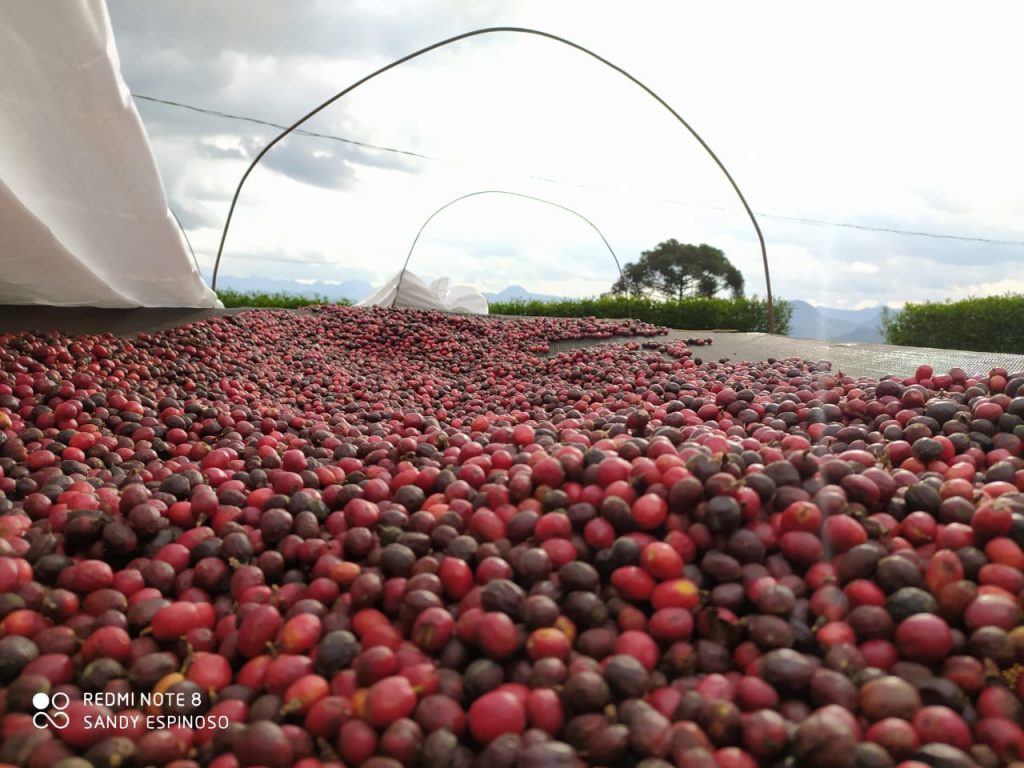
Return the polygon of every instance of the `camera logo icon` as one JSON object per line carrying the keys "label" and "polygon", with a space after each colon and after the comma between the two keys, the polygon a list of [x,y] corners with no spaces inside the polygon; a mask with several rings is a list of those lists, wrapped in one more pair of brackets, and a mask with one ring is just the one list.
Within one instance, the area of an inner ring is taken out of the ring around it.
{"label": "camera logo icon", "polygon": [[50,727],[60,730],[66,728],[71,720],[65,711],[71,702],[67,693],[57,692],[51,696],[43,692],[39,692],[33,696],[32,703],[36,710],[32,720],[34,726],[39,729]]}

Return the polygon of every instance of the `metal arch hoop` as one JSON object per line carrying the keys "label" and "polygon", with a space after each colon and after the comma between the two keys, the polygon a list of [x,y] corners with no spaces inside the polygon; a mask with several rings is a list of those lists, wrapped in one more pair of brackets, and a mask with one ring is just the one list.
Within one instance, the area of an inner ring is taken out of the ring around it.
{"label": "metal arch hoop", "polygon": [[407,270],[413,252],[422,234],[433,219],[439,214],[456,203],[471,197],[488,194],[500,194],[523,198],[549,205],[571,213],[589,225],[599,236],[614,260],[620,276],[623,275],[621,264],[610,244],[601,231],[590,219],[569,207],[539,197],[517,192],[502,190],[481,190],[459,196],[443,205],[428,216],[419,229],[412,243],[402,267],[396,289],[396,294],[392,304],[392,309],[397,300],[402,281]]}
{"label": "metal arch hoop", "polygon": [[241,178],[233,196],[222,234],[213,271],[212,288],[216,290],[217,276],[226,238],[241,189],[251,172],[268,151],[297,127],[342,97],[372,79],[406,62],[438,48],[469,38],[485,34],[505,32],[533,35],[561,43],[588,55],[620,74],[642,89],[670,113],[679,123],[683,125],[706,151],[726,177],[751,220],[759,241],[765,274],[768,309],[769,333],[775,333],[775,320],[769,268],[764,237],[754,214],[735,181],[722,162],[698,133],[672,107],[650,88],[626,70],[579,44],[552,33],[525,27],[507,26],[498,26],[478,29],[459,34],[434,43],[393,61],[358,80],[319,105],[276,136],[257,154]]}
{"label": "metal arch hoop", "polygon": [[168,206],[168,209],[178,226],[182,234],[187,245],[197,271],[201,276],[201,270],[193,247],[186,231],[174,210]]}

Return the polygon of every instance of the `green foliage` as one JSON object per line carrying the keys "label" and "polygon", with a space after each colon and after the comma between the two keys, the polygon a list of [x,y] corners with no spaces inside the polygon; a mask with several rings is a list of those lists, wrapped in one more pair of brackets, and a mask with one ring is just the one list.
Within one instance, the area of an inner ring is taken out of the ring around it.
{"label": "green foliage", "polygon": [[[768,332],[767,302],[757,298],[691,298],[680,300],[661,301],[641,296],[605,296],[597,298],[543,302],[535,300],[491,303],[489,309],[492,314],[530,316],[567,317],[632,318],[675,329],[699,330],[715,329],[754,332]],[[787,301],[775,300],[776,333],[784,335],[789,333],[792,308]]]}
{"label": "green foliage", "polygon": [[350,306],[351,302],[346,299],[332,301],[325,296],[317,294],[306,296],[282,292],[269,293],[263,292],[241,292],[229,289],[222,289],[217,291],[218,297],[226,308],[250,307],[263,308],[284,308],[293,309],[311,305],[330,304],[342,306]]}
{"label": "green foliage", "polygon": [[699,245],[683,244],[673,238],[658,244],[654,249],[642,253],[638,261],[626,265],[621,276],[612,287],[611,292],[616,295],[651,296],[668,300],[681,300],[688,296],[711,298],[727,289],[735,299],[743,295],[744,278],[720,249],[704,244]]}
{"label": "green foliage", "polygon": [[980,298],[971,298],[956,302],[908,304],[900,311],[883,313],[882,323],[886,340],[889,344],[989,352],[1024,353],[1024,294],[1007,294]]}

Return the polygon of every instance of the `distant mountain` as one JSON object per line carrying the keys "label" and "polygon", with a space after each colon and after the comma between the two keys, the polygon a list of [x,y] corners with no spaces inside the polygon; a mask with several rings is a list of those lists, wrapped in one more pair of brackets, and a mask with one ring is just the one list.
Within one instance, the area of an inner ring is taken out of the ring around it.
{"label": "distant mountain", "polygon": [[822,307],[815,307],[807,302],[798,299],[791,302],[793,308],[790,335],[794,337],[849,342],[878,343],[885,342],[881,330],[881,306],[858,310],[847,310]]}
{"label": "distant mountain", "polygon": [[485,298],[490,302],[503,302],[520,300],[524,301],[535,300],[544,302],[549,301],[560,300],[565,297],[533,293],[518,285],[513,285],[505,288],[501,291],[497,293],[484,293]]}
{"label": "distant mountain", "polygon": [[284,293],[308,297],[325,296],[331,300],[348,299],[354,303],[373,293],[373,286],[365,280],[353,279],[337,283],[317,281],[309,284],[291,280],[251,277],[222,276],[218,281],[219,287],[231,289],[242,292]]}

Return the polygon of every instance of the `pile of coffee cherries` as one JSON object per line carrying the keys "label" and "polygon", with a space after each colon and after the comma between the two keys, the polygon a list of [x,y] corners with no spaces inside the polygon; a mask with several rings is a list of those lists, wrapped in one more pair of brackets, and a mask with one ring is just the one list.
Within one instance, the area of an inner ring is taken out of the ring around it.
{"label": "pile of coffee cherries", "polygon": [[[714,359],[706,340],[666,342],[663,329],[630,320],[485,318],[428,312],[321,307],[302,312],[255,310],[132,338],[17,333],[0,338],[0,765],[46,768],[161,766],[349,768],[705,768],[988,768],[1024,764],[1024,372],[919,369],[911,377],[856,378],[800,358],[737,363]],[[553,354],[553,343],[587,343]]]}

